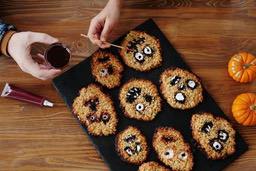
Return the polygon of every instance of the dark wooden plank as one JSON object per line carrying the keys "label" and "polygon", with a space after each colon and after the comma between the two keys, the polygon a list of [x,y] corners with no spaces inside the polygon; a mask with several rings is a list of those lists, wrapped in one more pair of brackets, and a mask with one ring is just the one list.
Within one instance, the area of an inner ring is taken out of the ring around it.
{"label": "dark wooden plank", "polygon": [[[240,50],[247,50],[256,55],[255,41],[256,35],[256,1],[252,0],[179,0],[125,0],[120,23],[113,35],[113,39],[134,27],[148,18],[153,18],[167,37],[181,54],[186,62],[202,79],[207,89],[231,120],[231,104],[236,95],[243,92],[256,92],[256,82],[249,84],[240,84],[233,81],[227,74],[227,63],[230,56]],[[12,60],[0,57],[0,88],[6,82],[10,82],[24,88],[48,97],[56,103],[56,107],[52,109],[42,109],[32,105],[8,99],[0,98],[0,170],[22,170],[26,171],[30,170],[47,171],[57,170],[61,171],[80,170],[108,170],[87,137],[78,125],[48,80],[46,83],[21,72]],[[13,23],[21,30],[28,30],[45,32],[55,36],[73,47],[75,54],[72,58],[71,67],[93,52],[93,46],[86,41],[79,38],[79,34],[87,31],[90,19],[98,13],[104,6],[107,0],[64,0],[60,1],[56,0],[50,1],[28,0],[21,1],[15,0],[0,0],[0,18],[8,22]],[[249,171],[256,167],[256,128],[239,126],[235,124],[249,145],[249,151],[225,170],[240,170]]]}

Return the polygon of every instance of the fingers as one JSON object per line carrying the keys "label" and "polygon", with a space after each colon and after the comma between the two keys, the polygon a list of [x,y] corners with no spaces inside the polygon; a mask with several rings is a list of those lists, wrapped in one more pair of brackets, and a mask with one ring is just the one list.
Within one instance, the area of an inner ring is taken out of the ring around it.
{"label": "fingers", "polygon": [[32,66],[31,66],[29,70],[30,74],[39,79],[44,80],[50,79],[55,77],[56,76],[61,73],[61,70],[57,69],[50,69],[46,66],[44,65],[40,65],[36,64]]}
{"label": "fingers", "polygon": [[58,42],[58,39],[51,36],[45,33],[31,32],[29,32],[30,36],[29,34],[28,43],[31,44],[37,42],[48,44],[50,44]]}
{"label": "fingers", "polygon": [[50,79],[61,73],[61,70],[57,69],[51,69],[46,65],[39,64],[34,61],[33,60],[33,59],[28,58],[25,60],[23,60],[23,62],[19,64],[20,68],[25,72],[30,74],[35,77],[39,79],[44,80]]}
{"label": "fingers", "polygon": [[[108,27],[109,25],[108,21],[106,25],[106,23],[104,23],[103,19],[101,19],[97,17],[96,17],[92,19],[90,24],[89,29],[87,34],[91,42],[96,45],[100,47],[101,48],[107,48],[111,46],[109,45],[111,44],[107,43],[106,44],[107,36],[111,31],[112,30]],[[104,33],[103,37],[103,41],[102,38],[102,33]],[[104,27],[107,26],[107,28]]]}
{"label": "fingers", "polygon": [[100,39],[101,41],[106,42],[110,33],[112,32],[112,26],[113,26],[109,20],[106,20],[105,24],[104,25],[103,29],[101,33]]}
{"label": "fingers", "polygon": [[95,18],[93,18],[90,23],[89,29],[87,34],[91,42],[96,45],[98,45],[102,42],[99,39],[99,34],[102,28],[101,27],[98,20]]}

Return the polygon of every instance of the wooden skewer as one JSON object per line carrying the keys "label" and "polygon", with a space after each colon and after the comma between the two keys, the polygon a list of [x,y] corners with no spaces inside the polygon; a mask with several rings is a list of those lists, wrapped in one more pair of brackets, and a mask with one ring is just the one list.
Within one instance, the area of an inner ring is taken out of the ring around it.
{"label": "wooden skewer", "polygon": [[[110,45],[118,48],[123,49],[124,47],[117,45],[107,42],[104,42],[109,44],[110,44]],[[88,35],[82,34],[80,34],[82,37],[89,38]]]}

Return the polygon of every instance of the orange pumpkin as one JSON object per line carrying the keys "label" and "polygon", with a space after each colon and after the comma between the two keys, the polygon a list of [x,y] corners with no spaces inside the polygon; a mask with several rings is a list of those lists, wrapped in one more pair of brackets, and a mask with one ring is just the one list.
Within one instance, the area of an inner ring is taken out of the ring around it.
{"label": "orange pumpkin", "polygon": [[249,53],[245,52],[241,52],[237,54],[236,54],[232,57],[231,58],[228,64],[228,72],[231,77],[235,80],[242,83],[252,82],[256,77],[256,57]]}
{"label": "orange pumpkin", "polygon": [[233,103],[232,108],[233,117],[235,118],[237,122],[245,126],[252,126],[256,125],[256,93],[244,93],[237,96]]}

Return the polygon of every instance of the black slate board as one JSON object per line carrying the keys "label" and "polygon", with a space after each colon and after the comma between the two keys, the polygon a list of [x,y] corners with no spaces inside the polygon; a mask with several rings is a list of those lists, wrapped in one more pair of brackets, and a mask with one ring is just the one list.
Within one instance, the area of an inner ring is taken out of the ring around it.
{"label": "black slate board", "polygon": [[[156,127],[163,126],[170,126],[175,128],[181,132],[185,138],[185,140],[191,144],[193,151],[195,164],[194,165],[194,170],[214,171],[221,170],[241,155],[248,149],[247,145],[239,134],[236,135],[237,150],[233,155],[223,160],[212,161],[207,159],[200,150],[195,148],[195,143],[192,139],[190,124],[191,114],[201,111],[210,112],[223,117],[227,119],[225,115],[210,95],[204,90],[204,101],[196,107],[192,109],[183,111],[171,108],[164,99],[162,110],[153,121],[149,122],[138,121],[124,117],[123,113],[119,106],[119,102],[118,98],[119,88],[109,90],[105,88],[103,90],[109,94],[110,94],[115,104],[115,106],[119,119],[118,127],[117,128],[118,132],[122,130],[129,125],[132,125],[137,127],[143,132],[147,139],[150,148],[150,152],[147,161],[159,161],[151,145],[153,133]],[[151,18],[134,29],[144,31],[156,37],[160,40],[163,56],[163,62],[162,66],[147,73],[138,72],[124,65],[125,69],[122,81],[122,84],[132,78],[145,78],[150,80],[156,84],[159,89],[159,76],[166,68],[173,67],[178,67],[190,70],[188,66],[184,62],[179,54],[170,43],[154,22]],[[95,81],[94,80],[91,74],[90,63],[91,58],[88,58],[64,73],[53,80],[54,85],[70,109],[72,110],[73,99],[77,96],[80,89],[85,86]],[[138,166],[125,163],[119,157],[115,151],[114,142],[115,136],[101,137],[96,137],[88,135],[111,170],[116,171],[130,171],[137,170]],[[118,55],[117,48],[110,48],[109,50]],[[113,43],[119,44],[124,37],[124,36],[123,36]],[[86,127],[80,126],[87,132]]]}

